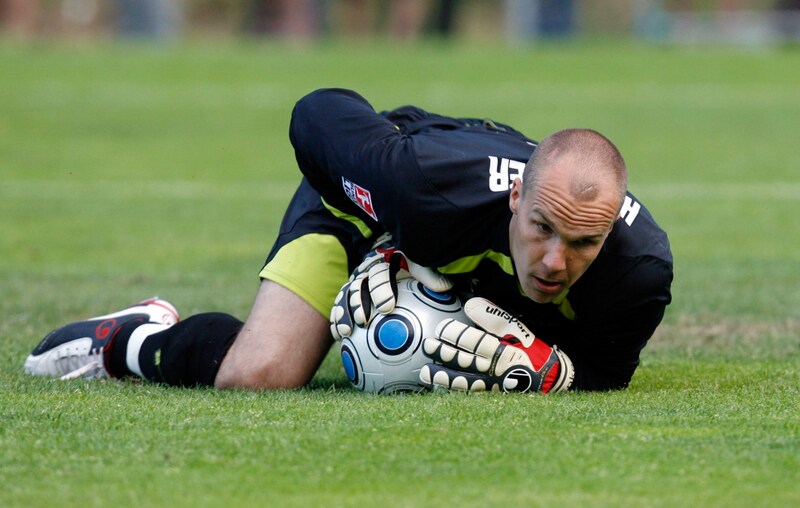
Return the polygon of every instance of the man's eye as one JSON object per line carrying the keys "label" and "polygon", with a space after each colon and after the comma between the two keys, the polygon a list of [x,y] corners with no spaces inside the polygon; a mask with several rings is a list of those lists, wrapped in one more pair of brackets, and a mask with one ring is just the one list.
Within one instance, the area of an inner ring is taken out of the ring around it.
{"label": "man's eye", "polygon": [[534,224],[537,229],[541,232],[546,234],[550,234],[553,232],[552,228],[548,225],[544,223],[539,222],[535,222]]}
{"label": "man's eye", "polygon": [[599,242],[600,241],[596,238],[584,238],[575,242],[576,246],[580,248],[586,248],[596,246]]}

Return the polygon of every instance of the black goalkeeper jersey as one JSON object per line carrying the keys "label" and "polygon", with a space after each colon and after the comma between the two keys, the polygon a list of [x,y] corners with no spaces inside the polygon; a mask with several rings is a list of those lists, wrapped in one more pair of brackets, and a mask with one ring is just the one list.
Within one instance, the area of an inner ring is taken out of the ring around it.
{"label": "black goalkeeper jersey", "polygon": [[639,363],[639,355],[662,318],[671,297],[672,259],[667,236],[640,202],[630,194],[599,255],[581,278],[554,303],[538,304],[528,298],[520,288],[509,249],[509,192],[512,181],[520,176],[537,143],[508,126],[483,119],[458,119],[432,114],[411,105],[378,114],[363,97],[349,90],[323,89],[306,96],[297,103],[292,116],[290,136],[301,171],[330,207],[364,223],[375,232],[390,231],[395,245],[416,263],[437,268],[455,281],[459,290],[485,297],[523,320],[540,339],[565,351],[573,361],[576,374],[572,388],[598,390],[626,387]]}

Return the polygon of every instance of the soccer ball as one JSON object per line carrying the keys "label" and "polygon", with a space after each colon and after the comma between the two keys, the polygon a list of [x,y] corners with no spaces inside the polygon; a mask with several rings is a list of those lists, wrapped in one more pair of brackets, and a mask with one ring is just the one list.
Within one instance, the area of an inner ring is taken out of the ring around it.
{"label": "soccer ball", "polygon": [[398,280],[397,305],[391,313],[385,315],[378,313],[366,328],[356,327],[350,337],[343,338],[341,345],[341,356],[344,369],[350,381],[355,387],[370,393],[418,392],[426,389],[419,379],[419,372],[423,365],[432,362],[423,354],[422,343],[424,337],[433,337],[436,326],[444,319],[451,318],[467,323],[471,322],[464,312],[462,302],[454,294],[434,292],[415,279]]}

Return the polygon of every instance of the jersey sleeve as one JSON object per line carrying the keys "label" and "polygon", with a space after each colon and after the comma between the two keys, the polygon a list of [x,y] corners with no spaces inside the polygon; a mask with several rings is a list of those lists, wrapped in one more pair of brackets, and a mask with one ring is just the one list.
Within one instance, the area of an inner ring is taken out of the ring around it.
{"label": "jersey sleeve", "polygon": [[[355,92],[341,89],[322,89],[305,96],[295,105],[290,126],[290,138],[300,170],[313,186],[329,204],[357,216],[374,226],[378,219],[374,209],[373,201],[383,194],[384,180],[375,177],[376,173],[394,174],[398,170],[403,171],[403,160],[411,162],[411,156],[396,127],[384,117],[378,114],[365,99]],[[352,184],[353,193],[348,196],[346,186]],[[400,168],[385,168],[390,163]]]}
{"label": "jersey sleeve", "polygon": [[290,137],[300,169],[328,204],[362,220],[374,230],[384,229],[392,233],[396,244],[402,241],[404,228],[409,228],[415,213],[428,190],[419,175],[416,156],[412,139],[402,134],[396,126],[384,116],[377,113],[365,99],[353,91],[337,89],[323,89],[312,93],[300,100],[295,107],[290,128]]}
{"label": "jersey sleeve", "polygon": [[[468,238],[482,234],[473,224],[486,224],[487,215],[504,209],[496,206],[496,199],[505,197],[484,190],[486,177],[474,178],[474,173],[490,163],[483,150],[470,150],[479,141],[485,144],[498,142],[485,131],[456,130],[451,124],[441,129],[431,128],[422,132],[406,133],[385,115],[376,112],[365,99],[353,91],[338,89],[322,89],[309,94],[295,105],[289,134],[300,170],[328,204],[363,221],[374,231],[387,231],[392,234],[394,243],[416,262],[428,266],[444,265],[464,254],[461,249],[473,243]],[[514,146],[523,145],[527,156],[533,148],[515,139]],[[438,121],[455,120],[430,114]],[[428,115],[423,111],[415,109],[418,115]]]}

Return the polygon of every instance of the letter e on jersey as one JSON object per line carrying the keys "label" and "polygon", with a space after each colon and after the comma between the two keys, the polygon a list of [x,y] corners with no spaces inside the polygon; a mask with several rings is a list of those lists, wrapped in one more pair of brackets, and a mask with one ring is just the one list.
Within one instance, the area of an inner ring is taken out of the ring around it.
{"label": "letter e on jersey", "polygon": [[522,179],[525,163],[505,158],[499,158],[495,156],[488,156],[489,160],[489,189],[493,192],[506,192],[512,187],[513,181],[517,178]]}

